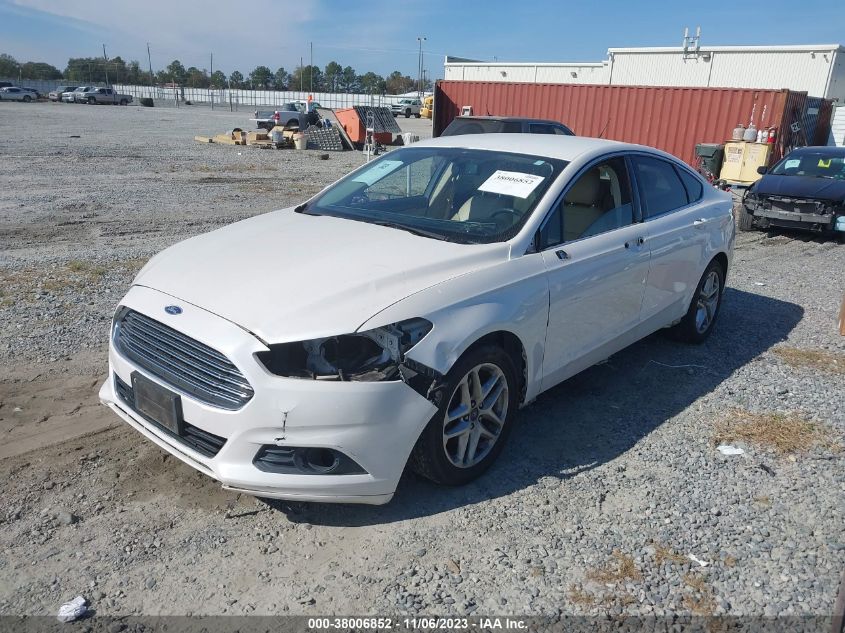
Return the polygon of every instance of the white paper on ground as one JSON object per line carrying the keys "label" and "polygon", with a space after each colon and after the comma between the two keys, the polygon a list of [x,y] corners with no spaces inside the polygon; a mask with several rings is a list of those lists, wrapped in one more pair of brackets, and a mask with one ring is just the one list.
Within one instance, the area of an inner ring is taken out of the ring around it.
{"label": "white paper on ground", "polygon": [[741,448],[730,445],[720,445],[716,448],[721,454],[730,456],[735,455],[742,455],[745,451]]}
{"label": "white paper on ground", "polygon": [[530,174],[510,171],[496,170],[478,189],[479,191],[512,196],[526,199],[546,177]]}
{"label": "white paper on ground", "polygon": [[60,606],[57,618],[60,622],[72,622],[83,616],[87,611],[87,600],[82,596],[76,596],[78,597]]}
{"label": "white paper on ground", "polygon": [[700,566],[705,567],[709,565],[709,563],[698,558],[696,555],[692,554],[688,554],[688,558],[694,562],[699,564]]}

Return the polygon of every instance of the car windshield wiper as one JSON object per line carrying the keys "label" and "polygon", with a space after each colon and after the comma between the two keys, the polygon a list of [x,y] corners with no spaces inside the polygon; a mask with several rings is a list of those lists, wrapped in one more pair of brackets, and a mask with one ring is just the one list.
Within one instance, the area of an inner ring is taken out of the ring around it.
{"label": "car windshield wiper", "polygon": [[307,215],[318,216],[322,215],[322,214],[309,210],[307,203],[303,203],[298,206],[294,208],[294,212]]}
{"label": "car windshield wiper", "polygon": [[453,241],[447,236],[440,233],[406,225],[395,222],[383,220],[370,222],[377,225],[406,231],[416,235],[444,241]]}

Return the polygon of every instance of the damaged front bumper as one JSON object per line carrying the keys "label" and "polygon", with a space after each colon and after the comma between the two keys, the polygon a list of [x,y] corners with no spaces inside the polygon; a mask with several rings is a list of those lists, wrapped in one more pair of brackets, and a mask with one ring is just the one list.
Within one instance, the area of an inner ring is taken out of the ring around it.
{"label": "damaged front bumper", "polygon": [[[177,318],[165,314],[162,308],[174,299],[152,289],[136,286],[131,289],[120,305],[156,319],[225,355],[245,376],[254,392],[248,402],[235,411],[208,405],[183,392],[122,355],[111,342],[109,353],[109,376],[100,390],[100,399],[133,428],[187,464],[222,483],[225,488],[262,497],[309,501],[381,504],[391,500],[414,443],[437,407],[403,380],[370,382],[336,381],[281,377],[272,374],[255,356],[266,348],[258,339],[228,321],[194,306],[186,305]],[[133,372],[179,395],[182,417],[189,434],[181,437],[138,411],[133,405]],[[308,450],[322,450],[322,455],[337,456],[344,468],[322,472],[320,463],[307,463]]]}
{"label": "damaged front bumper", "polygon": [[766,228],[771,225],[792,228],[798,228],[820,232],[845,231],[845,205],[837,205],[830,201],[772,196],[759,196],[749,193],[743,203],[747,212],[754,217],[755,224],[760,228]]}

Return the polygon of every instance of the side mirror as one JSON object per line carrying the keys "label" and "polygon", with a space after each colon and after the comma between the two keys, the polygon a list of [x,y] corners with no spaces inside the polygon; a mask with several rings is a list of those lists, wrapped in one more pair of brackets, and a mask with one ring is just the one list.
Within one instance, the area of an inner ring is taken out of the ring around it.
{"label": "side mirror", "polygon": [[769,169],[765,166],[761,165],[757,167],[757,173],[761,175],[763,175],[767,173]]}

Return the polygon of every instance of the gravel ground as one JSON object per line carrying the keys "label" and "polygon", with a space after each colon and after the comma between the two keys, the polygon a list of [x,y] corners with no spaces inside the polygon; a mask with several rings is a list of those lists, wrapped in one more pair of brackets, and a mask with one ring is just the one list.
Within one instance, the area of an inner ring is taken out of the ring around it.
{"label": "gravel ground", "polygon": [[[845,285],[845,247],[795,234],[741,234],[719,324],[707,344],[691,348],[654,335],[550,391],[520,413],[508,446],[488,475],[466,487],[448,490],[407,475],[392,503],[383,507],[272,503],[232,494],[142,439],[96,403],[96,391],[105,374],[107,327],[113,308],[146,258],[171,243],[251,215],[299,202],[361,162],[359,153],[334,153],[324,162],[316,154],[196,144],[191,137],[244,125],[249,115],[191,110],[4,104],[0,108],[0,281],[0,431],[5,441],[0,444],[0,614],[55,614],[61,603],[83,593],[99,614],[468,614],[648,614],[829,615],[845,560],[845,472],[843,468],[845,340],[836,334],[836,315]],[[744,448],[744,455],[724,457],[714,447],[721,440]],[[751,436],[749,419],[763,432]]]}

